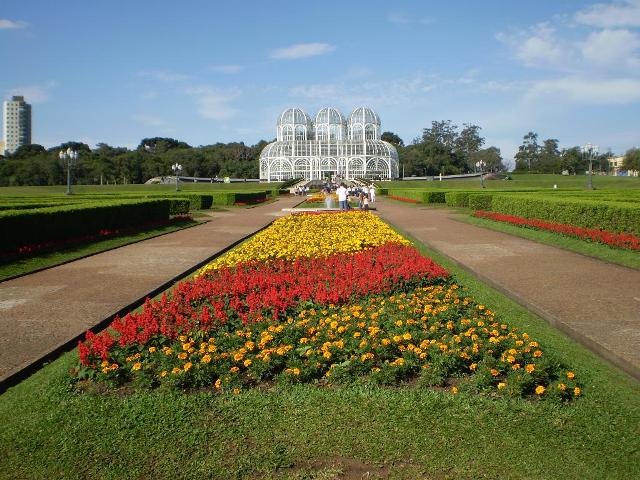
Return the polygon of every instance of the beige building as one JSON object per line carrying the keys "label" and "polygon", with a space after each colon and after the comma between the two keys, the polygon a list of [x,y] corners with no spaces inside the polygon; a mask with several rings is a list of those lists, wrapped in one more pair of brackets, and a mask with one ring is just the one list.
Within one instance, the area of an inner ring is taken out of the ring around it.
{"label": "beige building", "polygon": [[3,130],[4,146],[2,151],[4,155],[14,153],[20,146],[31,144],[32,131],[31,130],[31,105],[26,103],[23,96],[13,96],[11,100],[4,101],[3,106]]}
{"label": "beige building", "polygon": [[615,176],[623,175],[632,176],[638,176],[639,172],[634,170],[627,170],[623,168],[624,156],[620,156],[616,157],[609,158],[610,170],[611,174]]}

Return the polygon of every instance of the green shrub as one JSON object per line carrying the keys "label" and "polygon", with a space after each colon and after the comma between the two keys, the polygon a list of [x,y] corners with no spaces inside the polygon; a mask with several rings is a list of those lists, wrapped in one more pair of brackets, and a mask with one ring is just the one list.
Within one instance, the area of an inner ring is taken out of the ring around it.
{"label": "green shrub", "polygon": [[450,191],[445,193],[445,202],[448,206],[455,207],[468,207],[469,196],[470,196],[472,192],[458,191]]}
{"label": "green shrub", "polygon": [[[93,235],[102,230],[112,230],[136,226],[168,219],[172,200],[164,199],[152,200],[106,201],[26,210],[0,211],[0,251],[10,252],[22,246],[75,239],[88,235]],[[181,203],[188,205],[187,201],[182,200]]]}
{"label": "green shrub", "polygon": [[191,204],[191,200],[186,198],[175,198],[171,197],[166,199],[170,202],[169,215],[185,215],[189,213]]}
{"label": "green shrub", "polygon": [[445,203],[445,191],[431,191],[416,189],[389,189],[388,195],[398,197],[415,200],[422,203]]}
{"label": "green shrub", "polygon": [[492,205],[492,201],[494,194],[486,193],[475,193],[468,196],[468,207],[472,210],[491,210]]}
{"label": "green shrub", "polygon": [[212,207],[213,201],[213,194],[204,194],[196,193],[194,194],[189,194],[188,198],[190,202],[190,210],[199,210],[208,209]]}
{"label": "green shrub", "polygon": [[555,198],[540,196],[506,195],[497,195],[493,197],[491,209],[495,212],[527,218],[533,218],[582,227],[601,229],[614,232],[628,233],[636,235],[640,235],[640,206],[636,203],[612,202],[603,202],[595,200],[573,199],[568,197],[562,198]]}

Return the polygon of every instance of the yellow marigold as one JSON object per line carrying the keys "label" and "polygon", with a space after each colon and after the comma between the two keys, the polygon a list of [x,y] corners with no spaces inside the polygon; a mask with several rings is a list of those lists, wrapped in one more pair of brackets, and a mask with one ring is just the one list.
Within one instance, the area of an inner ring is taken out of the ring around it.
{"label": "yellow marigold", "polygon": [[161,377],[163,378],[167,376],[168,372],[166,370],[162,370],[164,371],[161,371],[160,376]]}
{"label": "yellow marigold", "polygon": [[575,373],[571,371],[568,371],[566,375],[568,379],[574,379],[575,377]]}
{"label": "yellow marigold", "polygon": [[498,370],[494,369],[491,369],[491,375],[495,377],[499,375],[499,374]]}
{"label": "yellow marigold", "polygon": [[527,364],[525,367],[526,372],[530,374],[534,371],[535,371],[535,364]]}
{"label": "yellow marigold", "polygon": [[210,355],[207,354],[203,356],[201,360],[202,362],[207,364],[211,362],[211,358],[212,359]]}
{"label": "yellow marigold", "polygon": [[472,363],[469,367],[469,368],[471,371],[475,371],[477,368],[477,363]]}
{"label": "yellow marigold", "polygon": [[142,367],[142,363],[138,362],[137,362],[133,364],[132,369],[134,371],[140,370]]}
{"label": "yellow marigold", "polygon": [[565,391],[566,389],[566,385],[563,383],[559,383],[558,385],[558,389],[562,391]]}
{"label": "yellow marigold", "polygon": [[402,335],[402,338],[405,340],[410,340],[412,339],[412,335],[411,334],[407,332]]}
{"label": "yellow marigold", "polygon": [[180,352],[182,353],[178,354],[178,358],[181,360],[182,360],[186,359],[188,355],[187,354],[186,352]]}
{"label": "yellow marigold", "polygon": [[384,346],[386,346],[390,344],[391,343],[389,339],[387,338],[385,338],[381,340],[381,344]]}
{"label": "yellow marigold", "polygon": [[244,358],[244,354],[240,353],[235,353],[233,357],[235,361],[240,361]]}
{"label": "yellow marigold", "polygon": [[234,366],[230,368],[230,372],[233,373],[237,373],[239,371],[239,367],[235,366]]}
{"label": "yellow marigold", "polygon": [[543,352],[539,350],[535,350],[537,351],[534,351],[533,356],[534,354],[534,357],[538,358],[542,356],[543,354]]}
{"label": "yellow marigold", "polygon": [[183,366],[184,370],[184,371],[188,371],[192,368],[193,364],[190,362],[186,362],[188,363],[185,363],[184,368]]}
{"label": "yellow marigold", "polygon": [[573,391],[574,395],[576,396],[580,396],[581,394],[581,389],[579,387],[575,387]]}
{"label": "yellow marigold", "polygon": [[219,390],[221,387],[221,379],[219,378],[215,381],[214,386],[215,388]]}
{"label": "yellow marigold", "polygon": [[459,393],[459,391],[458,387],[454,386],[451,389],[452,394],[454,394],[454,395]]}
{"label": "yellow marigold", "polygon": [[252,363],[252,360],[250,359],[246,359],[243,364],[244,364],[245,367],[249,367]]}
{"label": "yellow marigold", "polygon": [[180,368],[176,367],[175,366],[172,370],[172,374],[177,374],[181,372],[182,370]]}
{"label": "yellow marigold", "polygon": [[506,383],[504,382],[499,382],[497,386],[498,389],[504,389],[506,387]]}
{"label": "yellow marigold", "polygon": [[535,390],[535,393],[538,395],[542,395],[545,391],[545,387],[541,385],[538,385]]}
{"label": "yellow marigold", "polygon": [[238,388],[233,388],[232,392],[234,395],[238,395],[240,393],[240,389]]}

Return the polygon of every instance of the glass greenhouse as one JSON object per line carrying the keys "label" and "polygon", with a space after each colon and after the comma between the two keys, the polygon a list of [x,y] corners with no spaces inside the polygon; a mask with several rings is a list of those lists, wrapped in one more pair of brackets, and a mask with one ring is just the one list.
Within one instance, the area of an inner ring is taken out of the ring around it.
{"label": "glass greenhouse", "polygon": [[303,178],[309,180],[324,180],[337,176],[349,179],[361,178],[374,179],[391,179],[399,177],[398,156],[395,147],[389,143],[381,140],[380,118],[372,109],[365,107],[356,108],[347,119],[337,109],[329,107],[320,110],[313,121],[302,109],[296,108],[287,109],[280,115],[277,125],[277,141],[269,144],[262,151],[260,157],[260,179],[266,181],[280,181],[296,178]]}

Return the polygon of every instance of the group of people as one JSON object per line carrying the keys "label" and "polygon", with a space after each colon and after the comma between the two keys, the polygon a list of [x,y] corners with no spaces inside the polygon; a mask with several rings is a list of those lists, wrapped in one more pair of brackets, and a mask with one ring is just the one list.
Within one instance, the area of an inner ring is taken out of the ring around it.
{"label": "group of people", "polygon": [[341,210],[348,210],[351,208],[349,204],[350,198],[356,197],[358,200],[360,210],[368,210],[370,203],[374,203],[376,200],[376,188],[374,184],[368,185],[370,186],[365,185],[362,187],[347,187],[345,183],[341,183],[336,192]]}
{"label": "group of people", "polygon": [[294,194],[297,196],[303,196],[308,194],[310,189],[309,190],[309,186],[297,186],[294,190]]}

